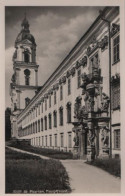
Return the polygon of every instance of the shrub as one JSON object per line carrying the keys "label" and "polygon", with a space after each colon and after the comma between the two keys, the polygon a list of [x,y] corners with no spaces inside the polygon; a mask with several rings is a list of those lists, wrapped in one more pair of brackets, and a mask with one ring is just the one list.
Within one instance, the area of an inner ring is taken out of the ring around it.
{"label": "shrub", "polygon": [[121,163],[120,159],[117,159],[114,158],[110,159],[96,159],[92,162],[87,162],[88,164],[96,166],[103,169],[104,170],[108,171],[109,173],[114,175],[118,177],[121,177]]}
{"label": "shrub", "polygon": [[56,150],[44,148],[36,147],[34,147],[30,145],[23,145],[20,143],[14,142],[12,142],[8,145],[10,146],[24,150],[38,154],[50,157],[56,159],[73,159],[73,154],[71,152],[67,152]]}

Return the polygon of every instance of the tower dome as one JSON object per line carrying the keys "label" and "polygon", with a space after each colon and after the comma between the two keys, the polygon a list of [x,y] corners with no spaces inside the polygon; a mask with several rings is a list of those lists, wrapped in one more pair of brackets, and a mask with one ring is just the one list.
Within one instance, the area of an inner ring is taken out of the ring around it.
{"label": "tower dome", "polygon": [[15,44],[20,43],[18,42],[22,42],[22,41],[27,39],[28,40],[33,44],[36,45],[34,36],[30,33],[29,26],[30,26],[28,21],[26,17],[26,14],[23,20],[21,25],[22,27],[21,31],[18,35],[16,39]]}

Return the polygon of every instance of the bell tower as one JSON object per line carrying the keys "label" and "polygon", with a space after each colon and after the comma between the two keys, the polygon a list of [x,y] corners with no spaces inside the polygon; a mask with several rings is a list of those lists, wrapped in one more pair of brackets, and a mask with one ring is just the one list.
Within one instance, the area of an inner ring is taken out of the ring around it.
{"label": "bell tower", "polygon": [[15,41],[15,51],[12,58],[13,62],[13,74],[11,80],[10,86],[11,106],[11,111],[14,117],[21,112],[21,110],[25,108],[29,103],[30,101],[34,96],[38,88],[38,69],[39,65],[37,65],[36,60],[36,44],[34,36],[30,33],[29,26],[30,26],[25,13],[25,16],[22,22],[21,26],[21,30],[17,37]]}

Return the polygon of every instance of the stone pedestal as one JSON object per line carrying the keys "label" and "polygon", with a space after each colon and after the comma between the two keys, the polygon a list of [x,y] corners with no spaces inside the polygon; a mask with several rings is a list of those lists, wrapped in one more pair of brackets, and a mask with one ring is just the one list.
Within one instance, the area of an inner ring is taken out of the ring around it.
{"label": "stone pedestal", "polygon": [[88,147],[87,150],[87,161],[93,161],[95,158],[95,147]]}
{"label": "stone pedestal", "polygon": [[74,146],[73,149],[73,158],[75,159],[79,159],[80,158],[79,151],[79,147],[78,146]]}

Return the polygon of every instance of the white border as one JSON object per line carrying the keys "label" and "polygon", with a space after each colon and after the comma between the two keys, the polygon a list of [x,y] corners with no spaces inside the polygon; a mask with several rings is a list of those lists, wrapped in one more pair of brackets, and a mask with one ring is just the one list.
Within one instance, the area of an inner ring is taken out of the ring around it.
{"label": "white border", "polygon": [[[0,52],[1,56],[0,69],[0,80],[1,78],[0,87],[0,95],[1,93],[0,100],[0,150],[0,195],[6,195],[5,192],[5,139],[5,130],[4,126],[5,120],[5,6],[120,6],[120,24],[121,24],[120,28],[121,40],[120,38],[121,45],[120,49],[121,49],[120,55],[121,55],[120,61],[121,79],[121,138],[122,148],[121,146],[122,152],[121,150],[122,158],[122,169],[121,190],[121,194],[113,194],[113,196],[116,195],[124,195],[125,193],[125,117],[124,113],[125,109],[125,100],[124,102],[125,94],[125,63],[124,59],[125,53],[125,33],[124,35],[125,29],[124,22],[125,14],[125,1],[123,0],[70,0],[19,0],[21,1],[13,0],[0,0]],[[106,194],[83,194],[86,195],[104,195]],[[112,194],[107,194],[105,195],[107,196]],[[23,194],[18,194],[18,196],[22,195]],[[80,195],[78,194],[72,194],[75,195]],[[11,194],[6,194],[9,195],[13,195]],[[32,194],[28,194],[26,195],[30,195]],[[58,194],[61,195],[63,194]]]}

